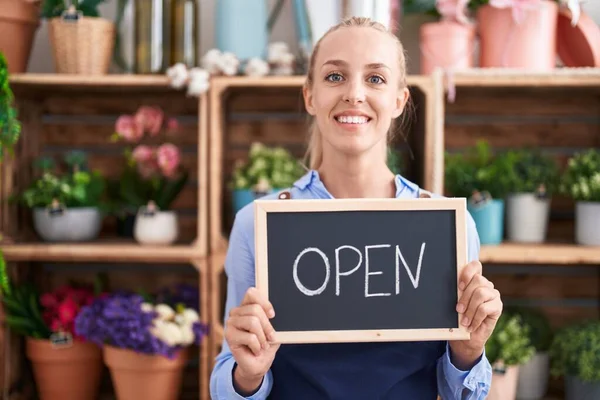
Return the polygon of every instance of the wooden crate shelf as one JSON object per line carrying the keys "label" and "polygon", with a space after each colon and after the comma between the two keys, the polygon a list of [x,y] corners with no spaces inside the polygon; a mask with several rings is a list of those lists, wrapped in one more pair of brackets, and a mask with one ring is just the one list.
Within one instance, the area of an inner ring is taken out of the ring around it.
{"label": "wooden crate shelf", "polygon": [[[10,265],[26,266],[31,263],[82,263],[71,273],[86,274],[86,265],[115,264],[115,273],[121,271],[119,264],[190,264],[198,273],[200,296],[199,309],[202,323],[210,324],[210,280],[208,262],[208,106],[206,93],[199,98],[186,96],[185,91],[171,88],[165,75],[114,75],[90,76],[59,74],[12,74],[10,81],[23,127],[21,138],[16,148],[16,157],[7,159],[1,164],[2,182],[0,201],[28,185],[32,178],[31,163],[38,155],[55,156],[69,150],[82,150],[87,153],[91,169],[98,169],[109,178],[117,177],[124,163],[122,152],[125,146],[109,142],[116,118],[123,113],[132,114],[140,105],[157,105],[180,122],[180,132],[168,139],[182,148],[182,162],[190,171],[190,181],[171,207],[178,212],[180,226],[180,240],[172,246],[141,246],[131,239],[120,239],[115,233],[115,220],[106,220],[98,240],[84,243],[49,243],[37,241],[32,228],[28,210],[3,202],[0,209],[0,233],[4,235],[0,248]],[[198,376],[193,379],[200,392],[198,397],[202,400],[210,398],[209,390],[211,342],[209,336],[200,345]],[[127,281],[127,275],[117,274],[122,282],[134,287],[141,283]]]}
{"label": "wooden crate shelf", "polygon": [[550,88],[564,87],[583,88],[591,86],[598,86],[600,81],[600,68],[558,68],[552,71],[546,72],[538,72],[524,71],[519,69],[495,68],[487,68],[483,69],[476,68],[471,69],[456,71],[451,78],[457,87],[527,87]]}

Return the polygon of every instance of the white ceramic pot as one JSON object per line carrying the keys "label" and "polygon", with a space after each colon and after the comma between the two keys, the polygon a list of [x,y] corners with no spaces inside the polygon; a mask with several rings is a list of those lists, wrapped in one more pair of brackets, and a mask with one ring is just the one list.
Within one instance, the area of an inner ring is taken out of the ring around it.
{"label": "white ceramic pot", "polygon": [[509,195],[507,198],[506,222],[507,226],[507,240],[515,242],[538,243],[543,242],[546,238],[550,206],[550,199],[541,199],[532,193],[518,193]]}
{"label": "white ceramic pot", "polygon": [[173,243],[178,238],[178,221],[177,214],[173,211],[157,211],[153,213],[146,213],[143,211],[139,211],[136,217],[134,228],[134,239],[141,244],[158,245],[168,245]]}
{"label": "white ceramic pot", "polygon": [[549,356],[547,352],[538,352],[525,364],[520,366],[519,373],[516,398],[519,400],[533,400],[542,399],[545,395],[547,390],[549,375]]}
{"label": "white ceramic pot", "polygon": [[590,246],[600,246],[600,229],[598,229],[600,225],[600,202],[586,202],[580,201],[576,203],[576,208],[575,225],[576,235],[575,239],[578,244]]}
{"label": "white ceramic pot", "polygon": [[506,373],[493,372],[491,386],[486,400],[514,400],[516,397],[516,392],[519,370],[520,365],[506,367]]}
{"label": "white ceramic pot", "polygon": [[581,381],[578,377],[568,376],[565,379],[565,400],[595,400],[600,398],[600,382],[587,382]]}
{"label": "white ceramic pot", "polygon": [[96,239],[100,231],[102,223],[102,216],[100,210],[94,207],[83,207],[79,208],[66,208],[61,212],[51,213],[47,208],[35,208],[33,211],[33,218],[34,228],[37,233],[44,241],[51,242],[75,242],[90,241]]}

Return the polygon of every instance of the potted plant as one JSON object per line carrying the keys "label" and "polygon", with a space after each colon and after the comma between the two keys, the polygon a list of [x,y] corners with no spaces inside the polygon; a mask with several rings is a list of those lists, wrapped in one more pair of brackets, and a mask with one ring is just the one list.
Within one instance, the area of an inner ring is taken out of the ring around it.
{"label": "potted plant", "polygon": [[551,374],[556,377],[565,377],[566,400],[596,399],[600,397],[600,320],[582,322],[562,328],[556,334],[550,348],[551,368]]}
{"label": "potted plant", "polygon": [[251,145],[247,161],[238,160],[235,164],[230,183],[232,191],[233,208],[235,213],[254,200],[263,196],[291,186],[295,181],[301,177],[304,171],[300,164],[286,149],[279,147],[269,147],[257,142]]}
{"label": "potted plant", "polygon": [[0,48],[4,54],[8,63],[8,72],[12,74],[26,72],[36,32],[39,26],[40,16],[39,18],[41,0],[0,0]]}
{"label": "potted plant", "polygon": [[37,233],[43,240],[51,242],[65,241],[72,242],[90,241],[98,237],[102,224],[103,214],[103,200],[105,185],[104,179],[99,171],[87,171],[87,162],[85,154],[76,150],[67,154],[64,158],[67,170],[60,172],[52,159],[43,157],[36,160],[37,168],[41,171],[40,175],[20,196],[23,203],[32,210],[34,227]]}
{"label": "potted plant", "polygon": [[559,173],[558,167],[554,159],[535,149],[522,149],[513,151],[508,151],[505,155],[507,162],[511,165],[509,179],[509,193],[506,200],[506,216],[507,239],[516,242],[540,243],[544,241],[546,237],[550,208],[551,198],[557,188]]}
{"label": "potted plant", "polygon": [[517,399],[530,400],[542,399],[546,395],[550,370],[550,364],[549,349],[553,339],[553,331],[545,314],[536,309],[521,307],[509,307],[503,312],[509,315],[519,315],[524,324],[528,326],[528,334],[529,340],[535,351],[534,355],[529,361],[524,364],[520,365],[519,370],[517,390]]}
{"label": "potted plant", "polygon": [[561,186],[562,193],[569,195],[576,202],[575,223],[575,239],[578,244],[593,246],[600,246],[600,231],[597,226],[600,226],[600,150],[592,149],[575,154],[570,158],[562,179]]}
{"label": "potted plant", "polygon": [[420,56],[420,66],[421,74],[430,74],[436,68],[450,69],[454,70],[472,68],[473,64],[475,45],[475,24],[471,22],[467,14],[469,0],[437,0],[429,13],[436,16],[439,20],[421,25],[419,30]]}
{"label": "potted plant", "polygon": [[491,385],[487,400],[494,400],[515,399],[519,372],[519,367],[529,361],[534,354],[535,350],[530,342],[529,333],[529,327],[524,323],[519,315],[502,314],[498,321],[494,331],[486,343],[486,355],[492,367],[493,372]]}
{"label": "potted plant", "polygon": [[504,234],[504,204],[508,186],[507,178],[510,167],[507,159],[502,155],[493,155],[487,141],[479,140],[474,147],[467,148],[464,153],[446,154],[445,179],[446,190],[453,196],[468,198],[467,209],[475,221],[481,245],[496,245],[502,242]]}
{"label": "potted plant", "polygon": [[44,0],[41,16],[48,19],[49,39],[52,47],[56,71],[60,73],[100,75],[108,73],[113,52],[116,30],[114,22],[99,16],[98,6],[106,0],[79,0],[75,1],[59,0]]}
{"label": "potted plant", "polygon": [[135,149],[127,148],[125,154],[127,163],[121,175],[120,180],[109,184],[109,191],[113,210],[122,221],[135,215],[132,234],[139,243],[158,245],[172,244],[177,238],[179,229],[176,211],[169,209],[188,181],[189,172],[182,166],[180,150],[173,144],[166,141],[157,146],[156,142],[166,138],[179,128],[176,119],[166,119],[163,111],[159,107],[142,106],[132,115],[122,115],[117,120],[112,141],[122,141],[135,145]]}
{"label": "potted plant", "polygon": [[66,286],[38,297],[38,292],[32,284],[12,285],[8,276],[5,262],[0,254],[0,283],[3,307],[5,311],[4,320],[8,327],[25,337],[27,357],[31,362],[38,393],[40,400],[57,400],[61,399],[88,400],[97,396],[102,372],[102,354],[100,348],[75,334],[73,330],[73,323],[81,308],[91,302],[95,295],[91,288]]}
{"label": "potted plant", "polygon": [[150,304],[140,294],[119,292],[97,299],[79,313],[75,324],[77,333],[102,347],[105,362],[109,369],[117,398],[121,400],[135,400],[139,399],[154,400],[175,400],[179,398],[183,371],[189,356],[188,352],[191,345],[200,343],[206,333],[206,327],[199,322],[199,316],[195,310],[182,305],[174,308],[166,304]]}
{"label": "potted plant", "polygon": [[469,6],[476,16],[478,34],[480,41],[479,64],[480,68],[518,68],[549,71],[555,69],[556,59],[556,42],[559,5],[556,0],[523,0],[517,1],[495,0],[471,0]]}

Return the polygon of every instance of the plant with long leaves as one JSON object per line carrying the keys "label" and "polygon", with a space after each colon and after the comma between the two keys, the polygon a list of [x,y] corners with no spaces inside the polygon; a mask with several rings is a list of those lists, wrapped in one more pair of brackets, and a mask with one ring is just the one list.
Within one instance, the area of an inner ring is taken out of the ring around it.
{"label": "plant with long leaves", "polygon": [[17,111],[14,105],[14,96],[9,83],[8,65],[6,59],[2,52],[0,52],[0,162],[5,152],[12,153],[13,147],[17,142],[20,136],[21,130],[21,124],[17,117]]}

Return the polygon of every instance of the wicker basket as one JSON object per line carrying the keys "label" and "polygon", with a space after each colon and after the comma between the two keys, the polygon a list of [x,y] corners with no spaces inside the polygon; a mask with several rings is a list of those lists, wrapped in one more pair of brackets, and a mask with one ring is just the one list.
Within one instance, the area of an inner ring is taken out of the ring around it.
{"label": "wicker basket", "polygon": [[75,21],[65,21],[61,17],[51,18],[49,25],[49,36],[52,47],[56,71],[60,73],[95,75],[107,74],[111,63],[116,31],[114,23],[106,19],[93,17],[82,17]]}

